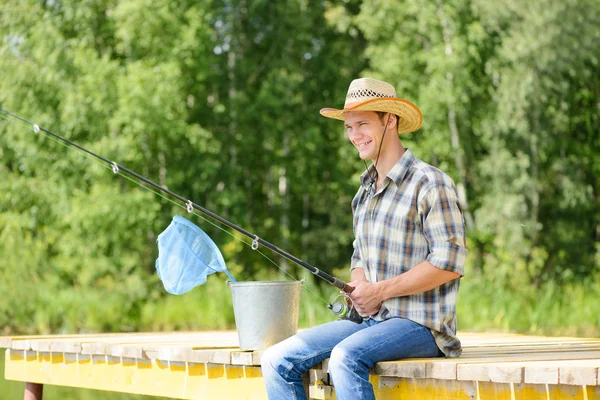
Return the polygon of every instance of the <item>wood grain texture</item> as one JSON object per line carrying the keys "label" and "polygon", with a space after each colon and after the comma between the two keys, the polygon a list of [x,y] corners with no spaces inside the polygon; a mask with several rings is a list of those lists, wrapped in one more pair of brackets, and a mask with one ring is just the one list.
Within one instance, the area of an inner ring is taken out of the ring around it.
{"label": "wood grain texture", "polygon": [[[384,378],[429,379],[516,384],[582,385],[599,386],[600,339],[562,337],[558,338],[495,333],[462,333],[463,353],[461,357],[455,358],[411,359],[381,362],[372,367],[372,374]],[[75,356],[107,357],[118,360],[156,360],[184,365],[194,363],[227,366],[259,366],[263,351],[241,351],[236,331],[218,332],[133,333],[119,334],[0,337],[0,346],[23,352],[26,356],[61,353],[71,359]],[[329,384],[328,359],[313,368],[307,378],[313,383]],[[322,387],[317,390],[320,396],[328,397],[327,388]]]}

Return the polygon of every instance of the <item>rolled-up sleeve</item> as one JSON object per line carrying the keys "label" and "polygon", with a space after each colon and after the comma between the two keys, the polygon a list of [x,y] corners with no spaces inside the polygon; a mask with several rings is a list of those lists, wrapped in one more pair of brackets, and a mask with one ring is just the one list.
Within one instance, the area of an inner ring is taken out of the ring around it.
{"label": "rolled-up sleeve", "polygon": [[466,242],[465,225],[462,211],[460,207],[455,188],[444,185],[437,185],[430,187],[420,204],[424,233],[429,245],[430,252],[426,260],[439,269],[455,272],[464,276],[464,266],[467,254]]}
{"label": "rolled-up sleeve", "polygon": [[352,244],[353,246],[353,253],[351,258],[351,262],[350,271],[356,268],[362,268],[366,270],[366,264],[364,260],[361,255],[360,242],[358,238],[357,229],[358,217],[357,213],[364,194],[364,190],[362,184],[352,201],[353,226],[354,240]]}
{"label": "rolled-up sleeve", "polygon": [[365,269],[365,264],[361,256],[357,238],[353,241],[353,245],[354,251],[351,260],[351,265],[350,269],[351,271],[356,268],[361,268]]}

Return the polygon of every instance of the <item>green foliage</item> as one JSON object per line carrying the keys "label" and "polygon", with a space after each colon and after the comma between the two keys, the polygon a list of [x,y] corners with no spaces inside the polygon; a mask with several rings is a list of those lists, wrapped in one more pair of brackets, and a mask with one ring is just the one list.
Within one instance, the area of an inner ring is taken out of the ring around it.
{"label": "green foliage", "polygon": [[[600,41],[599,6],[594,0],[489,3],[481,0],[419,1],[374,0],[309,3],[302,1],[273,2],[106,0],[38,2],[0,0],[0,105],[132,169],[253,232],[326,271],[347,280],[352,238],[350,204],[363,166],[346,142],[340,124],[318,116],[319,107],[341,106],[350,80],[361,74],[385,79],[396,85],[399,95],[418,103],[425,116],[423,128],[402,140],[417,156],[447,171],[456,180],[469,226],[469,259],[458,308],[461,329],[497,329],[550,334],[598,334],[594,306],[599,300],[600,252],[600,143],[599,126],[600,68],[595,44]],[[0,128],[0,322],[2,334],[23,333],[213,329],[234,327],[229,291],[222,277],[213,275],[207,284],[181,297],[167,296],[155,273],[156,237],[181,209],[122,178],[82,154],[66,148],[18,122],[1,119]],[[308,326],[332,319],[323,303],[336,293],[285,260],[266,252],[284,271],[228,233],[195,218],[220,247],[232,273],[239,279],[288,279],[287,274],[307,279],[300,324]]]}
{"label": "green foliage", "polygon": [[[336,154],[344,140],[340,130],[329,130],[311,103],[333,104],[343,97],[348,80],[364,67],[360,55],[364,44],[334,30],[325,23],[323,9],[299,1],[280,5],[260,1],[249,5],[217,2],[95,1],[81,3],[24,1],[18,4],[2,1],[0,69],[6,71],[0,84],[0,104],[143,175],[253,231],[324,269],[346,265],[351,236],[346,221],[354,183],[344,178],[356,167],[342,163]],[[14,333],[212,328],[233,327],[233,319],[228,292],[216,281],[182,298],[167,296],[154,272],[155,240],[177,210],[173,205],[117,177],[94,161],[30,131],[26,125],[6,120],[0,126],[1,179],[0,184],[0,252],[3,256],[1,291],[12,294],[0,302],[3,332]],[[231,269],[239,279],[272,278],[276,267],[228,234],[199,221],[220,246]],[[342,79],[334,60],[351,58],[355,61],[343,68]],[[197,304],[203,296],[215,297],[215,303],[202,301],[206,309],[198,313]],[[290,267],[270,254],[285,270]]]}
{"label": "green foliage", "polygon": [[409,0],[401,2],[372,0],[363,2],[360,14],[351,21],[366,37],[368,45],[365,51],[371,65],[365,73],[394,82],[401,94],[419,104],[425,116],[423,128],[407,138],[406,143],[421,157],[449,172],[465,192],[461,199],[468,218],[471,255],[468,261],[489,274],[512,273],[515,268],[524,269],[528,282],[537,286],[542,282],[575,282],[600,272],[597,256],[599,209],[599,157],[598,113],[600,86],[600,67],[595,44],[600,36],[600,27],[596,22],[600,13],[597,2],[583,0],[566,3],[548,0],[525,6],[511,1],[496,3],[463,0],[422,2]]}
{"label": "green foliage", "polygon": [[600,301],[600,284],[598,280],[587,279],[582,282],[559,285],[551,281],[537,288],[531,285],[523,284],[514,279],[500,279],[496,276],[487,276],[476,274],[469,279],[465,279],[461,284],[461,294],[458,301],[459,329],[474,331],[506,331],[551,336],[573,336],[594,337],[598,336],[598,326],[600,326],[600,317],[597,312],[597,305]]}

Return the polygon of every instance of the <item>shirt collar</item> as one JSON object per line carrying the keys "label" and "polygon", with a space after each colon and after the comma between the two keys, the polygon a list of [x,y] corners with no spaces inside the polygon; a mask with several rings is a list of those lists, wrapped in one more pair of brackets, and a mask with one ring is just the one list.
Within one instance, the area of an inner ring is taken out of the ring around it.
{"label": "shirt collar", "polygon": [[[398,186],[407,173],[410,166],[413,162],[415,158],[411,151],[407,148],[404,153],[389,172],[386,176],[390,179]],[[375,166],[372,163],[367,170],[362,174],[360,178],[361,184],[365,188],[369,186],[370,182],[369,178]]]}

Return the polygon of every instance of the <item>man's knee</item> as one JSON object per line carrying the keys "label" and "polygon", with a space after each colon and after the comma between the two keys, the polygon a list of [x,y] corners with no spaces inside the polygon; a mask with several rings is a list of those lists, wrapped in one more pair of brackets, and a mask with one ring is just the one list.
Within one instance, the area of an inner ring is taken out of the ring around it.
{"label": "man's knee", "polygon": [[329,362],[329,367],[330,373],[335,374],[335,371],[339,371],[339,370],[347,368],[350,363],[354,362],[351,357],[350,350],[342,346],[338,345],[332,351]]}
{"label": "man's knee", "polygon": [[287,341],[284,341],[270,347],[264,351],[261,357],[261,367],[263,376],[267,376],[274,373],[286,379],[290,378],[291,371],[294,366],[293,361],[290,357],[291,352]]}
{"label": "man's knee", "polygon": [[369,369],[370,367],[368,360],[364,359],[363,355],[361,351],[344,345],[344,343],[341,343],[332,350],[329,362],[329,369],[331,374],[335,376],[335,371],[341,371],[350,369],[354,371],[361,368]]}
{"label": "man's knee", "polygon": [[283,355],[276,345],[265,350],[261,356],[261,367],[263,375],[266,375],[273,372],[279,373],[281,364],[282,365],[284,361]]}

